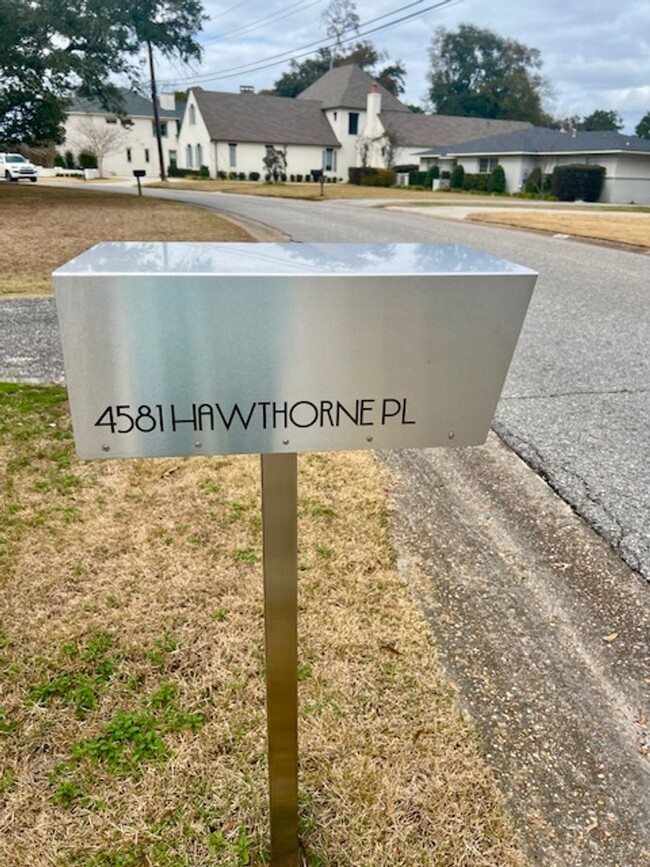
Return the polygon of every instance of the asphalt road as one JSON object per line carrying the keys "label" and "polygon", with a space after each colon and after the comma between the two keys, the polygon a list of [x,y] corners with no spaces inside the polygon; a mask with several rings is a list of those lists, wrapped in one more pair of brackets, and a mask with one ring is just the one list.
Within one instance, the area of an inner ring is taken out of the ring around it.
{"label": "asphalt road", "polygon": [[[182,200],[276,228],[285,238],[300,242],[400,242],[463,243],[538,270],[538,283],[493,425],[498,434],[551,483],[552,487],[611,544],[615,551],[634,569],[650,580],[650,323],[650,258],[641,254],[559,238],[435,218],[431,212],[405,213],[342,200],[317,203],[241,196],[148,189],[145,195]],[[0,303],[0,378],[60,381],[63,375],[52,301],[44,300],[6,300]]]}

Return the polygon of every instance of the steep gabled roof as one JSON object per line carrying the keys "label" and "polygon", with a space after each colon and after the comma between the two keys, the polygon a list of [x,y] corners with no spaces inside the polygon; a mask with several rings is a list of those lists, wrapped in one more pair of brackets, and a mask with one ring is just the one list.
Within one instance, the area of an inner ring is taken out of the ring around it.
{"label": "steep gabled roof", "polygon": [[383,109],[395,112],[411,113],[410,109],[402,103],[391,93],[357,65],[349,64],[333,68],[297,96],[297,100],[313,100],[318,101],[323,109],[342,108],[360,110],[365,110],[367,105],[367,96],[373,83],[377,84],[382,97],[382,105]]}
{"label": "steep gabled roof", "polygon": [[318,102],[297,100],[292,98],[261,95],[204,91],[200,88],[192,88],[199,109],[212,140],[272,144],[294,144],[339,147],[340,143],[333,132]]}
{"label": "steep gabled roof", "polygon": [[436,114],[431,115],[412,112],[408,113],[385,111],[382,103],[380,119],[386,131],[395,135],[399,145],[413,147],[427,147],[431,148],[451,145],[477,138],[532,128],[531,124],[526,122],[440,115]]}
{"label": "steep gabled roof", "polygon": [[[140,117],[153,118],[153,106],[152,101],[132,91],[121,89],[126,114],[130,117]],[[115,112],[109,111],[102,107],[98,101],[84,98],[76,98],[67,110],[67,113],[98,114],[115,117]],[[173,109],[164,109],[159,107],[159,116],[164,119],[176,118],[180,119],[184,106],[177,103],[177,107]]]}
{"label": "steep gabled roof", "polygon": [[432,148],[431,155],[447,153],[455,155],[525,153],[531,154],[548,153],[583,153],[596,154],[630,152],[650,154],[650,140],[609,131],[563,132],[541,127],[530,128],[499,135],[484,137],[477,137],[461,142],[450,143],[452,146]]}

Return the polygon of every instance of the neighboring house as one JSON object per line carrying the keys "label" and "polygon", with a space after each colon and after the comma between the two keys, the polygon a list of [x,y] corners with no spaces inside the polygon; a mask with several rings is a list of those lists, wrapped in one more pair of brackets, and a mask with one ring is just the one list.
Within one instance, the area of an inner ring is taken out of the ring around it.
{"label": "neighboring house", "polygon": [[[92,101],[79,98],[68,110],[65,128],[65,141],[59,148],[60,152],[71,150],[76,158],[81,150],[90,150],[97,156],[102,176],[131,176],[134,169],[146,170],[147,176],[157,177],[160,172],[152,102],[131,91],[123,91],[125,110],[131,124],[124,127],[117,117]],[[177,138],[179,131],[182,106],[175,107],[173,95],[162,95],[160,99],[159,115],[165,167],[177,161]]]}
{"label": "neighboring house", "polygon": [[539,127],[531,127],[519,131],[436,147],[420,153],[421,168],[426,169],[437,164],[441,170],[450,170],[454,164],[461,164],[467,173],[491,172],[496,165],[501,165],[505,173],[508,192],[520,192],[533,169],[539,167],[544,174],[550,174],[557,165],[583,163],[602,166],[607,170],[601,202],[650,204],[650,140],[613,132],[562,132]]}
{"label": "neighboring house", "polygon": [[314,170],[324,169],[338,177],[339,173],[337,154],[341,146],[318,102],[255,94],[250,92],[238,93],[209,92],[197,87],[189,91],[178,143],[179,166],[196,170],[206,165],[212,178],[221,172],[249,175],[253,171],[264,177],[265,171],[264,159],[269,148],[281,151],[285,157],[287,174],[307,176]]}
{"label": "neighboring house", "polygon": [[287,175],[307,175],[314,169],[324,169],[326,174],[347,181],[349,167],[363,165],[382,167],[408,162],[417,167],[419,151],[437,144],[450,144],[473,137],[529,127],[525,122],[461,118],[415,113],[358,66],[346,65],[331,69],[295,99],[263,95],[211,92],[198,88],[191,89],[182,123],[178,146],[179,165],[185,168],[207,166],[211,177],[222,171],[249,174],[254,171],[264,174],[263,159],[268,146],[286,152]]}

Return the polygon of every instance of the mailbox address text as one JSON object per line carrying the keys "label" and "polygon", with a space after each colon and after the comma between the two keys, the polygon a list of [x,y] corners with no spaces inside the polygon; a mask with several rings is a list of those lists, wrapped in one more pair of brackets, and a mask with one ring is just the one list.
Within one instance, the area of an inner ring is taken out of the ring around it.
{"label": "mailbox address text", "polygon": [[184,406],[174,404],[118,404],[106,406],[93,426],[108,429],[112,434],[149,433],[164,433],[190,430],[194,432],[244,430],[280,430],[318,428],[337,428],[350,425],[361,427],[383,426],[388,424],[413,425],[417,422],[411,418],[407,397],[386,397],[382,398],[360,398],[346,403],[337,400],[301,401],[257,401],[243,405],[236,402],[228,405],[216,402],[208,403],[189,403]]}

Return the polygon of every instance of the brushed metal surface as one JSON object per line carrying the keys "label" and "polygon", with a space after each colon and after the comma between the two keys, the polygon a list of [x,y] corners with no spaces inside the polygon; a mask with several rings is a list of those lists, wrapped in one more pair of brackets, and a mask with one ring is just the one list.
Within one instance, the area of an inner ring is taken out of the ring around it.
{"label": "brushed metal surface", "polygon": [[150,244],[101,244],[56,271],[54,279],[77,453],[85,459],[201,454],[258,453],[479,444],[484,443],[537,277],[534,272],[468,248],[442,245]]}
{"label": "brushed metal surface", "polygon": [[262,480],[263,542],[268,744],[272,867],[299,867],[298,827],[297,638],[297,455],[292,453],[261,456]]}

